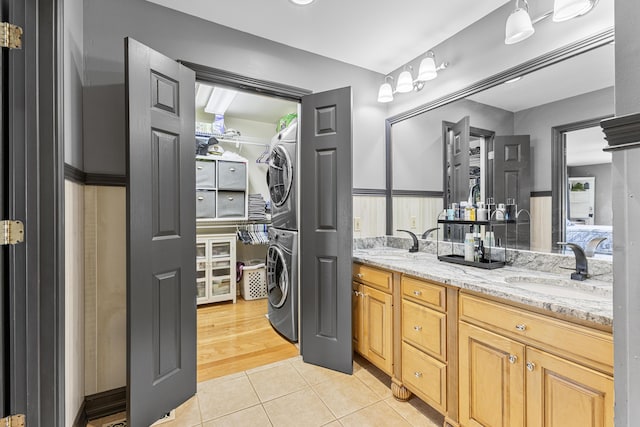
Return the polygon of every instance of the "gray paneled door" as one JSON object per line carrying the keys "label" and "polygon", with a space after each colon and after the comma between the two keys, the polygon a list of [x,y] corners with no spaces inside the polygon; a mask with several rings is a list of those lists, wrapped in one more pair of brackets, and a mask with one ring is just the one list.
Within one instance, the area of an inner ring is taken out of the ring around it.
{"label": "gray paneled door", "polygon": [[351,302],[352,243],[352,142],[351,87],[306,96],[302,97],[301,156],[301,187],[300,191],[301,209],[300,221],[301,241],[300,249],[301,269],[300,281],[301,305],[301,351],[304,361],[347,373],[352,373],[352,331]]}
{"label": "gray paneled door", "polygon": [[194,395],[196,391],[196,298],[195,275],[195,237],[194,96],[195,72],[132,39],[128,38],[125,42],[128,141],[127,162],[127,363],[128,400],[127,404],[129,425],[135,427],[147,426]]}
{"label": "gray paneled door", "polygon": [[468,115],[451,127],[448,138],[449,148],[451,155],[449,183],[451,189],[447,203],[457,203],[468,200],[469,184],[469,150],[470,128],[470,120]]}
{"label": "gray paneled door", "polygon": [[[519,210],[524,208],[528,213],[530,209],[530,194],[531,190],[530,175],[530,135],[510,135],[508,136],[496,136],[494,140],[494,196],[496,203],[506,203],[508,198],[513,198]],[[507,233],[509,247],[516,247],[520,249],[529,249],[530,243],[530,216],[521,214],[517,226],[517,233]],[[496,239],[502,233],[496,228]]]}

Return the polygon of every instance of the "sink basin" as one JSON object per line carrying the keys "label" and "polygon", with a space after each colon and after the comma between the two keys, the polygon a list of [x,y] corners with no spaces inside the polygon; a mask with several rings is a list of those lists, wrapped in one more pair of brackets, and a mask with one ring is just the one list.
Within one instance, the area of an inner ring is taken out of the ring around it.
{"label": "sink basin", "polygon": [[588,283],[573,280],[555,279],[550,279],[542,277],[528,276],[512,276],[504,279],[512,287],[537,293],[541,293],[553,297],[569,298],[593,301],[600,300],[604,298],[611,298],[611,292],[610,288],[604,288],[592,285]]}

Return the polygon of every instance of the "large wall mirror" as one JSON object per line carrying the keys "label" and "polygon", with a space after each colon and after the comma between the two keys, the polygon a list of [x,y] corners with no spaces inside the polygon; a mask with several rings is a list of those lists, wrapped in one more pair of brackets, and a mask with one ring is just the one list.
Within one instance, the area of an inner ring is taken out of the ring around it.
{"label": "large wall mirror", "polygon": [[437,225],[437,216],[447,204],[471,198],[483,201],[492,196],[496,203],[506,203],[508,198],[514,198],[526,225],[520,232],[515,247],[547,252],[560,252],[557,241],[571,241],[587,247],[590,241],[597,256],[610,256],[612,247],[610,187],[611,158],[601,150],[607,145],[598,122],[614,114],[614,59],[613,30],[609,30],[509,70],[442,99],[388,119],[387,124],[387,234],[397,234],[396,229],[410,229],[418,235]]}

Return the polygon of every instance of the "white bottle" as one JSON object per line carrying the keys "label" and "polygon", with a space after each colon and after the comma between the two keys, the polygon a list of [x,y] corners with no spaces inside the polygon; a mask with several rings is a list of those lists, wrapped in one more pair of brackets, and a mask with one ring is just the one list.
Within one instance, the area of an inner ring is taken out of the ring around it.
{"label": "white bottle", "polygon": [[473,262],[474,260],[474,233],[466,233],[465,237],[464,248],[464,257],[465,261],[468,261]]}

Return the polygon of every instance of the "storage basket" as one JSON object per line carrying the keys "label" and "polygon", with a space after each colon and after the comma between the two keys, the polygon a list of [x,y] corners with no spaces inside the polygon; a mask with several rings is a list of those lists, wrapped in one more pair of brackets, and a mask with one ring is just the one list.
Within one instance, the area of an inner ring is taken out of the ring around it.
{"label": "storage basket", "polygon": [[267,297],[265,264],[259,260],[253,260],[246,263],[243,270],[240,289],[242,297],[246,300],[253,300]]}

